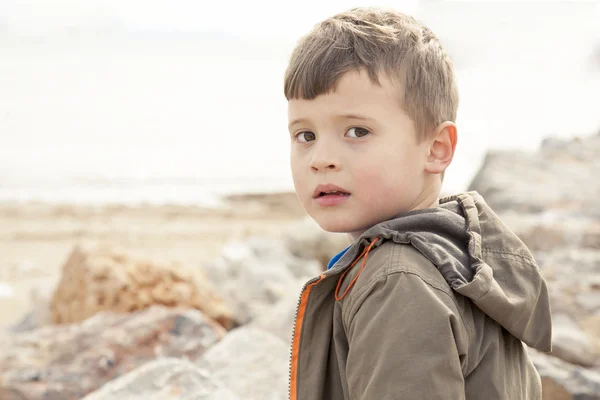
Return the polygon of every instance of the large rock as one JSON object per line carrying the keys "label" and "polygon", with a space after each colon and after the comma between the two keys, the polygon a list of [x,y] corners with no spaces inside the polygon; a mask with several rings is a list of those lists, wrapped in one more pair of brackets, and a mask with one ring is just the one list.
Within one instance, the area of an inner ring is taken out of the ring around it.
{"label": "large rock", "polygon": [[588,336],[581,330],[570,316],[562,314],[552,316],[553,326],[552,339],[553,355],[571,363],[586,367],[590,367],[594,366],[598,357],[594,344]]}
{"label": "large rock", "polygon": [[199,366],[210,371],[212,377],[222,382],[239,397],[248,400],[279,400],[287,398],[288,394],[289,364],[289,347],[285,342],[265,331],[247,327],[242,327],[231,331],[217,344],[209,349],[198,362]]}
{"label": "large rock", "polygon": [[31,310],[24,315],[21,319],[9,327],[8,330],[15,333],[28,331],[52,324],[52,316],[50,306],[50,302],[55,289],[55,283],[53,279],[50,279],[32,287],[29,293],[29,298],[31,306]]}
{"label": "large rock", "polygon": [[542,379],[543,395],[543,400],[600,400],[600,372],[579,367],[558,359],[528,348],[530,356]]}
{"label": "large rock", "polygon": [[[235,320],[242,325],[249,323],[254,319],[271,313],[270,310],[283,296],[289,294],[289,287],[296,287],[298,281],[305,281],[322,273],[331,257],[348,245],[348,240],[345,234],[333,234],[323,231],[311,218],[303,218],[289,228],[281,239],[272,239],[253,237],[243,242],[232,242],[224,247],[220,257],[206,267],[210,279],[224,296],[228,305],[234,310]],[[287,321],[275,328],[276,334],[281,335],[287,325]]]}
{"label": "large rock", "polygon": [[4,337],[0,342],[0,393],[11,393],[12,397],[0,396],[3,400],[9,399],[45,400],[49,399],[72,400],[79,399],[107,382],[124,374],[158,357],[177,357],[195,360],[224,336],[226,332],[220,325],[197,310],[186,310],[154,306],[145,310],[130,314],[99,313],[80,324],[49,326],[33,331]]}
{"label": "large rock", "polygon": [[557,139],[546,139],[537,153],[531,153],[512,151],[492,151],[488,153],[481,168],[470,185],[470,190],[477,190],[496,211],[510,210],[528,213],[533,212],[544,212],[551,210],[556,213],[568,213],[572,215],[584,215],[600,218],[600,208],[597,200],[600,196],[600,164],[598,160],[600,153],[600,134],[588,137],[565,141]]}
{"label": "large rock", "polygon": [[82,400],[112,400],[117,399],[140,400],[240,400],[240,398],[211,376],[209,372],[201,369],[192,363],[184,360],[169,358],[165,358],[150,362],[115,380],[108,383],[99,390],[88,395]]}
{"label": "large rock", "polygon": [[285,342],[291,342],[296,310],[298,305],[302,288],[306,281],[304,280],[299,280],[289,287],[286,295],[281,298],[273,307],[251,322],[249,326],[263,330],[275,335]]}
{"label": "large rock", "polygon": [[162,305],[170,307],[196,308],[217,321],[227,328],[234,326],[232,312],[224,303],[202,271],[185,267],[177,263],[159,263],[135,257],[122,251],[103,247],[83,249],[77,246],[72,252],[62,269],[62,275],[51,301],[51,310],[53,323],[70,323],[82,321],[101,311],[110,311],[126,313],[147,308],[153,305]]}
{"label": "large rock", "polygon": [[290,286],[298,279],[306,279],[320,274],[320,267],[317,261],[297,258],[290,254],[282,241],[274,239],[266,239],[254,237],[245,242],[234,242],[225,246],[220,257],[206,267],[208,273],[211,280],[226,299],[227,303],[234,311],[235,319],[241,324],[245,324],[257,317],[264,314],[283,296],[288,292]]}
{"label": "large rock", "polygon": [[544,379],[544,399],[600,399],[600,382],[597,378],[600,350],[600,274],[600,208],[597,203],[600,193],[600,161],[600,135],[570,140],[546,139],[538,152],[532,153],[513,151],[493,151],[488,154],[470,189],[478,191],[507,224],[531,249],[548,283],[553,314],[553,357],[534,352],[536,364]]}
{"label": "large rock", "polygon": [[600,249],[600,220],[576,213],[572,214],[547,209],[542,213],[534,213],[528,214],[511,210],[500,211],[504,222],[517,232],[526,245],[533,251],[543,252],[550,251],[560,248],[564,249],[569,248],[596,251]]}

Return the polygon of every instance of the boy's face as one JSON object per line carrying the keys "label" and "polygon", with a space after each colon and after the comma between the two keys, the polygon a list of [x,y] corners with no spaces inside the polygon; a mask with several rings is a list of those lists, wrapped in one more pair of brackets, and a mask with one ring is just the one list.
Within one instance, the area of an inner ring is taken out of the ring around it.
{"label": "boy's face", "polygon": [[[438,193],[432,190],[425,167],[429,149],[428,141],[418,142],[413,122],[400,105],[399,98],[400,88],[385,76],[380,76],[380,86],[371,82],[366,72],[351,71],[342,76],[338,83],[336,90],[311,100],[300,99],[290,100],[288,106],[289,129],[291,137],[291,165],[295,189],[301,203],[309,215],[326,231],[350,233],[353,239],[372,226],[407,211],[430,207],[437,199]],[[330,194],[320,193],[336,191]]]}

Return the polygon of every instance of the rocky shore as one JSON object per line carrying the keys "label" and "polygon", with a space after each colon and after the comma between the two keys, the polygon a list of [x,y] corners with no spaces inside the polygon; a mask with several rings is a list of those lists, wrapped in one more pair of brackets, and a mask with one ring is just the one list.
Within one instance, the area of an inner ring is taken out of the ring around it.
{"label": "rocky shore", "polygon": [[[287,399],[289,343],[299,290],[304,282],[324,269],[327,260],[347,244],[345,236],[325,233],[304,216],[292,194],[237,196],[229,200],[230,207],[222,210],[170,207],[141,210],[120,208],[97,210],[64,207],[60,212],[42,205],[0,207],[0,245],[8,249],[0,263],[0,282],[12,283],[18,293],[34,291],[27,310],[18,309],[0,336],[0,400],[202,399],[206,400]],[[542,377],[545,400],[600,399],[600,213],[597,200],[600,196],[600,135],[563,141],[547,139],[536,153],[497,151],[488,154],[470,189],[477,190],[532,251],[549,283],[553,312],[553,351],[549,355],[530,350],[531,356]],[[3,309],[11,305],[1,297]]]}
{"label": "rocky shore", "polygon": [[471,189],[479,192],[501,217],[531,249],[548,282],[551,295],[553,326],[553,352],[549,355],[530,351],[544,382],[544,399],[600,399],[600,209],[598,201],[600,195],[600,133],[593,136],[565,141],[553,139],[545,140],[537,153],[496,151],[488,154],[481,169],[472,182]]}

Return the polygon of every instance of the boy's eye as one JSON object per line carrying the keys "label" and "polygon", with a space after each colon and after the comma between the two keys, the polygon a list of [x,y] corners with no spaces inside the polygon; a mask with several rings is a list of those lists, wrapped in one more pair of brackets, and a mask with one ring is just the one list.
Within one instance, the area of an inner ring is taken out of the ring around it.
{"label": "boy's eye", "polygon": [[346,133],[347,136],[354,138],[360,138],[365,136],[369,134],[370,133],[367,129],[358,127],[354,127],[349,129]]}
{"label": "boy's eye", "polygon": [[314,133],[309,131],[303,131],[305,132],[301,132],[296,135],[296,139],[300,142],[304,143],[315,140],[316,138]]}

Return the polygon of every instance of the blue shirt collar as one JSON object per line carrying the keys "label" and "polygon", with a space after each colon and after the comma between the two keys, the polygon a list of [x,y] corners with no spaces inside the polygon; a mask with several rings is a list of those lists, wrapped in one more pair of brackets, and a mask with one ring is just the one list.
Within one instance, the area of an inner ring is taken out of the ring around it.
{"label": "blue shirt collar", "polygon": [[335,263],[342,257],[351,246],[349,246],[343,250],[333,257],[329,262],[327,268],[328,270],[332,268]]}

